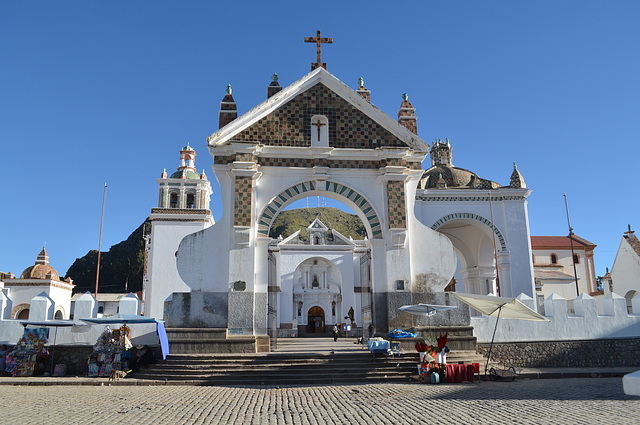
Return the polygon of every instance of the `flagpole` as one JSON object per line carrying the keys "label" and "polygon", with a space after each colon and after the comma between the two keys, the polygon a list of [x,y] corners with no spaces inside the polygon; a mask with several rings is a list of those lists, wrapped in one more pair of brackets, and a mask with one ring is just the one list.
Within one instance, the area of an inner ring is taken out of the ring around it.
{"label": "flagpole", "polygon": [[97,301],[98,290],[99,274],[100,265],[101,247],[101,242],[103,226],[104,211],[106,195],[107,184],[105,183],[104,187],[102,208],[101,221],[99,239],[98,253],[97,262],[96,279],[95,288],[95,297]]}
{"label": "flagpole", "polygon": [[577,272],[575,262],[575,258],[573,240],[573,230],[570,223],[567,198],[566,193],[564,193],[565,205],[569,230],[569,236],[571,247],[571,260],[573,264],[574,276],[575,277],[576,291],[577,297],[581,293],[579,292]]}

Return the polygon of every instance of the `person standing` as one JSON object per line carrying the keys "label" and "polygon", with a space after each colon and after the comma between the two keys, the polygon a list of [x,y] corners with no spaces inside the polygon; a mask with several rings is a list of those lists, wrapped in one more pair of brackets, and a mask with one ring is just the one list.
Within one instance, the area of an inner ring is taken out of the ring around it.
{"label": "person standing", "polygon": [[337,324],[334,324],[333,331],[334,342],[336,342],[338,338],[339,334],[339,330]]}

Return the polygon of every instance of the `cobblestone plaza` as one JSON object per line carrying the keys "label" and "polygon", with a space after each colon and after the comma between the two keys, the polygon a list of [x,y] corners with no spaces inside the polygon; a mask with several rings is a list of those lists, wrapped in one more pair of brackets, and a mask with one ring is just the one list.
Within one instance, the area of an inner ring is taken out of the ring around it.
{"label": "cobblestone plaza", "polygon": [[280,424],[410,424],[433,423],[460,424],[640,424],[640,398],[623,394],[621,378],[586,378],[582,379],[546,379],[447,385],[401,384],[379,384],[283,388],[261,387],[219,387],[167,385],[157,386],[39,386],[33,385],[3,386],[0,401],[0,416],[5,423],[42,424],[197,424],[201,423]]}

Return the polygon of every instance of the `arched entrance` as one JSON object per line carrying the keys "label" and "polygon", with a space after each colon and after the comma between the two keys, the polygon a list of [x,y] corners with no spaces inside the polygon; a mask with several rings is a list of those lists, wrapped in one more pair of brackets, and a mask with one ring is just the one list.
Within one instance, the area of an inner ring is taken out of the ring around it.
{"label": "arched entrance", "polygon": [[279,212],[283,210],[286,206],[299,199],[305,198],[311,195],[320,195],[332,198],[344,203],[348,206],[359,216],[366,228],[369,239],[383,239],[382,224],[379,216],[372,205],[366,197],[355,190],[340,183],[329,181],[325,181],[318,183],[311,181],[306,181],[293,186],[285,190],[276,196],[267,204],[258,220],[258,237],[264,237],[268,236],[271,226]]}
{"label": "arched entrance", "polygon": [[454,277],[459,284],[456,287],[456,291],[485,295],[490,293],[497,294],[496,267],[496,254],[494,250],[494,234],[495,236],[495,247],[499,254],[506,250],[506,244],[503,236],[499,229],[489,220],[482,216],[472,213],[455,213],[443,217],[430,227],[447,236],[452,243],[458,258],[458,268]]}
{"label": "arched entrance", "polygon": [[315,306],[308,310],[308,320],[307,333],[314,334],[325,333],[325,314],[323,309],[319,306]]}
{"label": "arched entrance", "polygon": [[27,308],[20,311],[17,316],[16,319],[21,320],[28,320],[29,316],[29,308]]}

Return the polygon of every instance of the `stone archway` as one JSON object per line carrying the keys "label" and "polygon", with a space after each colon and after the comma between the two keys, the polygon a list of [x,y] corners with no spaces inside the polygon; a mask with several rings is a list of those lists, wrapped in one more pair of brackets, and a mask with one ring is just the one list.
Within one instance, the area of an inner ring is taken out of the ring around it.
{"label": "stone archway", "polygon": [[314,306],[309,309],[308,313],[307,324],[307,333],[312,334],[325,334],[325,315],[324,311],[320,306]]}
{"label": "stone archway", "polygon": [[446,223],[453,220],[474,220],[485,225],[494,231],[496,236],[496,241],[499,246],[501,251],[506,251],[506,243],[504,238],[502,234],[498,228],[488,219],[480,215],[473,213],[460,212],[456,213],[450,214],[441,218],[434,223],[431,227],[432,230],[437,230]]}
{"label": "stone archway", "polygon": [[322,181],[318,182],[310,181],[306,181],[295,185],[283,191],[270,200],[264,209],[258,220],[258,237],[264,237],[268,236],[271,226],[277,215],[281,211],[288,205],[296,200],[311,196],[315,193],[320,193],[324,196],[328,196],[344,203],[353,209],[362,221],[366,229],[370,239],[382,239],[382,226],[379,214],[375,210],[370,201],[357,191],[340,183],[329,181]]}
{"label": "stone archway", "polygon": [[[454,277],[457,282],[464,284],[464,292],[485,295],[491,293],[497,294],[501,270],[496,273],[496,254],[502,255],[506,254],[506,242],[501,232],[491,221],[480,215],[472,213],[453,213],[441,218],[433,224],[431,228],[447,236],[452,243],[459,260],[459,265]],[[495,249],[494,246],[494,234],[495,236]]]}

